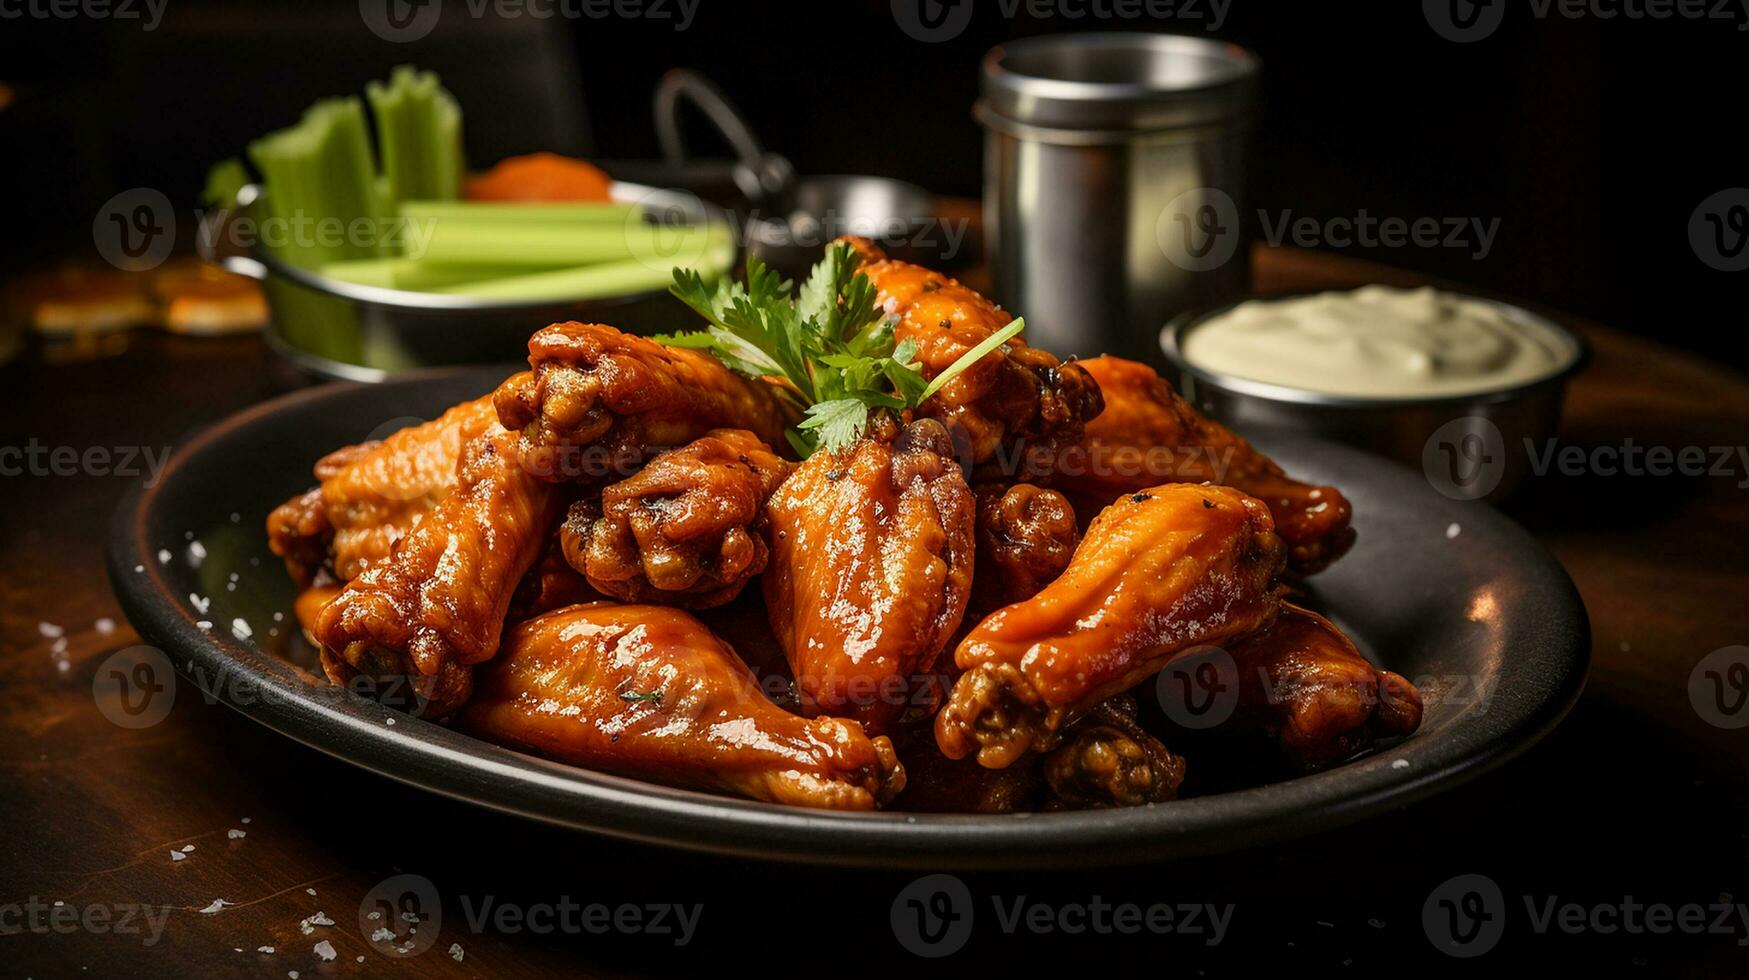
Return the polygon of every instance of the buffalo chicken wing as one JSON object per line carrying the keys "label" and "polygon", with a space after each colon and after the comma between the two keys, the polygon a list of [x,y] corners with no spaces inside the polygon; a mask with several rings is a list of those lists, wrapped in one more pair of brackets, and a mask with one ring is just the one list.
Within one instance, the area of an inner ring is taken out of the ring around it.
{"label": "buffalo chicken wing", "polygon": [[852,717],[880,735],[920,697],[939,687],[913,680],[931,669],[963,617],[973,573],[974,500],[952,455],[947,431],[935,420],[919,420],[901,430],[890,418],[850,449],[812,454],[770,499],[772,558],[762,582],[771,625],[788,659],[807,713]]}
{"label": "buffalo chicken wing", "polygon": [[686,444],[715,428],[747,428],[767,444],[781,444],[790,415],[776,388],[768,382],[740,376],[706,353],[668,346],[603,325],[571,322],[550,325],[535,333],[529,342],[531,370],[509,378],[493,396],[501,424],[519,435],[515,455],[530,473],[552,482],[593,481],[630,472],[655,453]]}
{"label": "buffalo chicken wing", "polygon": [[955,663],[963,672],[936,720],[936,735],[943,752],[953,759],[975,752],[981,765],[1002,769],[1029,751],[1053,748],[1062,729],[1099,703],[1153,675],[1178,652],[1195,645],[1224,643],[1266,627],[1276,614],[1283,548],[1264,505],[1230,488],[1176,484],[1148,489],[1120,499],[1094,520],[1063,574],[1031,599],[998,610],[976,626],[956,648]]}
{"label": "buffalo chicken wing", "polygon": [[503,654],[481,672],[478,689],[459,719],[463,726],[484,737],[584,767],[680,786],[719,789],[766,801],[832,809],[870,810],[893,796],[904,784],[904,773],[887,738],[869,738],[857,722],[832,718],[803,719],[767,701],[752,673],[730,648],[688,613],[669,607],[601,602],[570,607],[527,621],[509,632]]}
{"label": "buffalo chicken wing", "polygon": [[1087,424],[1082,444],[1057,463],[1067,472],[1058,485],[1101,506],[1118,497],[1164,482],[1213,482],[1232,486],[1264,501],[1274,517],[1277,531],[1287,545],[1290,568],[1301,575],[1316,572],[1343,554],[1353,542],[1350,503],[1337,488],[1304,484],[1288,477],[1277,464],[1225,427],[1203,416],[1146,364],[1107,356],[1079,362],[1098,383],[1104,397],[1104,410]]}
{"label": "buffalo chicken wing", "polygon": [[658,454],[638,474],[605,488],[599,501],[583,500],[574,505],[560,533],[565,559],[599,591],[627,602],[651,602],[699,608],[720,605],[734,598],[748,581],[765,569],[768,559],[766,501],[794,467],[747,430],[717,429],[681,448]]}

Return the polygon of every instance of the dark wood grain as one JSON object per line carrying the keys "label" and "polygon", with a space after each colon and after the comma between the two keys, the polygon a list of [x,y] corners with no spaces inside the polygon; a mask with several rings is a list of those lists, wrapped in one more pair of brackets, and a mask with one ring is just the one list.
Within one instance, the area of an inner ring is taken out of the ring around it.
{"label": "dark wood grain", "polygon": [[[137,476],[0,476],[0,929],[8,903],[149,907],[166,916],[161,942],[98,930],[0,935],[0,964],[16,976],[361,976],[400,972],[439,976],[631,975],[697,971],[732,962],[790,971],[892,974],[930,967],[900,948],[887,921],[894,896],[914,876],[746,865],[583,836],[479,810],[374,777],[268,732],[226,709],[181,697],[165,722],[137,731],[114,726],[93,705],[92,676],[109,653],[136,642],[110,596],[100,555],[112,507]],[[1003,963],[1100,965],[1138,958],[1183,973],[1274,966],[1366,972],[1456,964],[1430,951],[1420,909],[1431,888],[1459,872],[1490,874],[1518,906],[1499,962],[1527,953],[1559,957],[1564,966],[1687,976],[1745,962],[1737,936],[1530,935],[1522,896],[1586,902],[1711,902],[1749,898],[1749,737],[1706,724],[1689,706],[1688,682],[1696,661],[1716,648],[1749,642],[1749,508],[1741,470],[1731,477],[1538,477],[1508,508],[1564,561],[1585,596],[1595,635],[1594,668],[1584,700],[1553,737],[1507,768],[1435,800],[1348,830],[1260,852],[1171,865],[1063,875],[961,875],[982,904],[972,942],[946,966],[1000,976]],[[197,428],[292,384],[253,338],[199,343],[142,334],[124,352],[86,361],[32,354],[0,371],[6,403],[0,446],[171,447]],[[1734,446],[1749,440],[1749,380],[1602,326],[1562,317],[1594,345],[1595,363],[1573,386],[1562,439],[1580,446]],[[1002,934],[987,896],[1035,901],[1235,902],[1232,934],[1213,948],[1192,937]],[[517,905],[702,903],[698,935],[682,948],[669,936],[470,928],[466,914],[488,898]],[[442,896],[444,924],[434,949],[398,962],[371,951],[356,925],[359,903],[377,883],[401,871],[429,877]],[[1261,250],[1255,262],[1264,292],[1420,280],[1400,272],[1297,251]],[[336,921],[303,936],[298,922],[320,910]],[[323,965],[311,949],[326,938],[339,957]],[[198,911],[219,897],[235,904],[214,915]],[[42,627],[65,629],[64,655]]]}

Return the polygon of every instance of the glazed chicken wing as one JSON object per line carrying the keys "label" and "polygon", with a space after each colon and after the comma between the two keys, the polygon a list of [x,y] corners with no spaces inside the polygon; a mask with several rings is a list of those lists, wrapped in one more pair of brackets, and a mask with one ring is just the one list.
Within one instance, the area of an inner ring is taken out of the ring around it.
{"label": "glazed chicken wing", "polygon": [[1061,458],[1067,472],[1057,484],[1075,494],[1093,497],[1101,506],[1118,496],[1165,482],[1214,482],[1232,486],[1264,501],[1274,517],[1277,531],[1288,546],[1290,568],[1300,575],[1318,571],[1343,554],[1354,541],[1349,502],[1337,488],[1300,483],[1286,476],[1278,465],[1223,426],[1202,416],[1148,365],[1108,355],[1079,362],[1097,382],[1104,396],[1104,410],[1086,425],[1084,440],[1075,453]]}
{"label": "glazed chicken wing", "polygon": [[930,669],[963,617],[973,573],[974,499],[951,455],[951,440],[941,423],[925,418],[902,429],[889,418],[877,421],[873,432],[850,449],[812,454],[770,499],[772,557],[762,582],[771,625],[788,658],[807,713],[854,717],[875,734],[885,734],[914,697],[940,687],[912,682]]}
{"label": "glazed chicken wing", "polygon": [[[970,440],[971,463],[1014,466],[1022,447],[1047,448],[1076,443],[1085,421],[1100,413],[1100,389],[1081,368],[1015,338],[954,378],[919,408],[919,415],[938,418],[962,428]],[[1015,318],[954,279],[912,264],[890,259],[874,243],[862,238],[846,238],[863,258],[859,269],[877,289],[876,306],[895,319],[895,339],[915,341],[923,375],[932,378]],[[1015,453],[1012,459],[998,459],[999,449]]]}
{"label": "glazed chicken wing", "polygon": [[955,663],[963,672],[936,721],[936,736],[943,752],[954,759],[975,752],[981,765],[1004,768],[1029,751],[1051,749],[1063,728],[1105,699],[1127,689],[1159,670],[1176,653],[1194,645],[1223,643],[1268,626],[1279,604],[1276,580],[1283,566],[1283,548],[1267,509],[1259,501],[1226,487],[1177,484],[1152,488],[1119,499],[1094,520],[1064,573],[1030,600],[999,609],[976,626],[956,648]]}
{"label": "glazed chicken wing", "polygon": [[1041,767],[1048,790],[1047,806],[1052,809],[1082,809],[1133,806],[1168,801],[1174,797],[1185,776],[1186,763],[1136,722],[1137,704],[1129,694],[1119,694],[1099,704],[1066,731],[1061,745],[1044,756]]}
{"label": "glazed chicken wing", "polygon": [[466,700],[471,686],[471,666],[495,654],[510,603],[520,581],[539,556],[558,517],[555,487],[531,476],[509,456],[513,434],[502,431],[481,439],[464,451],[458,486],[393,546],[390,557],[368,568],[319,613],[316,636],[323,646],[323,664],[331,679],[341,684],[360,674],[375,678],[403,676],[413,679],[415,691],[428,700],[427,713],[440,717]]}
{"label": "glazed chicken wing", "polygon": [[270,547],[285,560],[294,580],[306,588],[322,569],[344,583],[387,556],[393,544],[455,487],[463,448],[497,428],[497,418],[490,396],[454,406],[437,419],[393,433],[388,438],[339,449],[316,463],[315,474],[321,485],[274,510],[268,521]]}
{"label": "glazed chicken wing", "polygon": [[733,599],[748,581],[765,569],[768,559],[766,501],[794,468],[754,434],[740,429],[717,429],[682,447],[656,455],[640,473],[605,488],[599,501],[583,500],[574,504],[560,534],[565,559],[604,594],[629,602],[651,602],[697,608],[720,605]]}
{"label": "glazed chicken wing", "polygon": [[1016,484],[1012,486],[990,485],[977,487],[976,566],[972,607],[984,612],[1032,597],[1064,571],[1081,538],[1075,510],[1062,494],[1029,484]]}
{"label": "glazed chicken wing", "polygon": [[478,691],[459,717],[462,725],[482,737],[585,767],[680,786],[723,790],[770,802],[848,810],[871,810],[904,787],[904,773],[887,738],[869,738],[857,722],[832,718],[803,719],[770,703],[736,653],[688,613],[669,607],[599,603],[569,607],[526,622],[509,632],[503,654],[480,672]]}
{"label": "glazed chicken wing", "polygon": [[1318,614],[1286,603],[1272,627],[1228,648],[1238,669],[1240,698],[1234,725],[1258,725],[1275,740],[1291,765],[1305,771],[1319,769],[1354,755],[1379,739],[1410,734],[1420,726],[1423,699],[1414,685],[1402,676],[1375,668],[1337,627]]}
{"label": "glazed chicken wing", "polygon": [[587,481],[630,472],[653,453],[684,445],[716,428],[749,429],[768,445],[782,444],[782,431],[792,418],[772,384],[738,375],[706,353],[667,346],[604,325],[569,322],[546,326],[529,339],[531,370],[509,378],[493,396],[502,425],[520,434],[516,454],[523,466],[535,475],[554,482]]}

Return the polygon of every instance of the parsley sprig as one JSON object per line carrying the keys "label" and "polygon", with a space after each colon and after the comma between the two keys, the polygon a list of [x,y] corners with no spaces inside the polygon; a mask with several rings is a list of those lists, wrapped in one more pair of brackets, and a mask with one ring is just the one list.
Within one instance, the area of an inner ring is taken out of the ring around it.
{"label": "parsley sprig", "polygon": [[922,376],[914,340],[894,341],[894,323],[875,306],[876,289],[857,269],[861,258],[850,245],[832,244],[794,297],[792,283],[749,256],[745,284],[724,278],[708,287],[697,271],[676,268],[671,292],[708,321],[706,330],[658,337],[662,343],[706,351],[737,372],[756,377],[778,377],[790,383],[786,393],[805,417],[785,434],[796,452],[805,458],[817,450],[835,451],[849,446],[865,435],[873,411],[900,412],[918,407],[951,379],[1025,329],[1018,318],[974,347],[931,380]]}

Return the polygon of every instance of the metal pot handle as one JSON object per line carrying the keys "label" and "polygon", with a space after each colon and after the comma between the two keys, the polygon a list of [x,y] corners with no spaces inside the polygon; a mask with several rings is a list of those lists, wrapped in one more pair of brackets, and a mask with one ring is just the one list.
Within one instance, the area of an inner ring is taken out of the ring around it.
{"label": "metal pot handle", "polygon": [[196,251],[201,259],[233,273],[261,281],[268,279],[269,271],[263,263],[247,254],[246,250],[230,232],[230,227],[235,220],[244,214],[259,196],[261,190],[259,185],[249,184],[240,189],[232,206],[201,214],[196,237]]}
{"label": "metal pot handle", "polygon": [[733,170],[733,178],[743,194],[757,204],[780,205],[792,190],[795,178],[794,168],[786,158],[766,151],[746,120],[717,85],[701,74],[686,69],[674,69],[666,73],[659,82],[654,97],[655,127],[665,160],[672,165],[680,165],[688,159],[679,117],[680,103],[683,97],[704,113],[738,156],[738,161]]}

